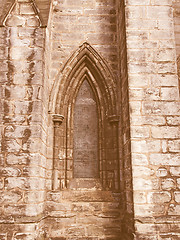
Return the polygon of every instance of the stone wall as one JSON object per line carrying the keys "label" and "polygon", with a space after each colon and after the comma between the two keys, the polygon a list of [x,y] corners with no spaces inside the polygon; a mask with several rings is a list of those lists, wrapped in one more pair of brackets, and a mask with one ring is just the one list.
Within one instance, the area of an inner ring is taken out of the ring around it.
{"label": "stone wall", "polygon": [[[49,239],[97,239],[176,240],[180,238],[180,184],[179,143],[180,135],[179,122],[180,118],[179,93],[176,61],[179,55],[179,0],[128,0],[124,1],[108,0],[68,0],[38,1],[24,0],[10,1],[0,0],[2,4],[0,36],[0,110],[0,191],[0,210],[1,216],[0,239]],[[80,72],[89,82],[94,92],[98,109],[99,127],[98,137],[100,161],[100,179],[73,179],[73,121],[68,114],[72,115],[75,97],[82,83]]]}
{"label": "stone wall", "polygon": [[172,1],[126,0],[126,7],[127,47],[128,60],[129,94],[131,126],[132,165],[133,173],[134,208],[136,235],[136,239],[178,239],[179,237],[179,168],[179,140],[180,135],[179,128],[179,106],[178,83],[176,67],[176,53],[174,37],[173,14]]}
{"label": "stone wall", "polygon": [[43,56],[44,48],[44,29],[40,27],[41,23],[37,14],[36,9],[32,2],[24,1],[17,1],[14,5],[4,21],[4,27],[0,28],[1,34],[1,121],[1,142],[0,165],[1,187],[2,191],[0,199],[1,203],[1,228],[0,233],[1,239],[35,239],[37,223],[41,218],[44,210],[45,190],[45,176],[46,150],[45,145],[46,139],[45,126],[43,123],[43,65],[44,60]]}
{"label": "stone wall", "polygon": [[[48,76],[49,76],[47,89],[54,89],[51,93],[49,108],[49,113],[53,114],[57,110],[61,114],[65,114],[60,110],[54,109],[58,107],[55,104],[58,92],[58,81],[60,86],[63,87],[63,74],[68,76],[68,68],[72,68],[73,62],[72,60],[75,53],[83,47],[83,42],[89,44],[102,58],[110,69],[113,74],[113,80],[115,85],[117,81],[118,65],[117,55],[116,26],[116,7],[114,1],[93,1],[89,2],[85,1],[75,1],[77,2],[68,1],[64,2],[60,1],[52,3],[52,9],[50,13],[50,20],[48,28],[49,36],[49,41],[47,50],[49,57],[49,63],[47,67]],[[49,120],[49,131],[53,132],[51,117]],[[53,141],[52,134],[49,134],[51,138],[49,142],[51,150],[52,148]],[[52,159],[52,152],[50,152],[49,159]],[[70,65],[64,71],[64,69],[69,63]]]}
{"label": "stone wall", "polygon": [[[67,0],[69,1],[53,1],[50,13],[50,19],[47,29],[48,35],[46,53],[48,57],[48,62],[46,66],[47,76],[47,89],[53,89],[49,93],[50,97],[49,110],[49,145],[48,166],[53,175],[49,175],[49,182],[53,180],[52,185],[54,192],[49,188],[47,207],[48,216],[46,226],[48,234],[51,238],[60,237],[66,237],[70,239],[87,239],[110,238],[114,239],[120,233],[119,204],[119,197],[109,199],[105,187],[114,188],[119,189],[119,180],[111,181],[112,176],[118,179],[118,170],[117,147],[111,140],[117,134],[116,125],[112,127],[113,123],[104,123],[108,118],[112,117],[111,122],[115,116],[111,116],[108,112],[113,112],[114,105],[111,109],[107,110],[108,107],[102,104],[104,101],[108,105],[111,97],[114,98],[111,92],[115,92],[117,81],[119,80],[118,75],[117,32],[116,34],[116,4],[114,0],[100,1],[85,1],[81,0],[75,1]],[[73,149],[72,145],[73,139],[73,124],[71,124],[73,117],[70,120],[68,117],[71,113],[77,92],[81,85],[81,74],[77,75],[84,68],[91,75],[86,76],[91,86],[96,96],[99,120],[98,121],[99,126],[105,125],[107,128],[103,127],[103,138],[99,136],[101,147],[101,158],[100,169],[105,168],[105,164],[108,164],[109,174],[104,174],[102,170],[100,172],[102,184],[104,188],[102,192],[87,189],[94,188],[94,181],[78,181],[72,182],[73,170]],[[58,130],[53,128],[52,116],[56,118],[53,114],[63,115],[64,119]],[[113,167],[113,161],[116,162],[117,168],[110,173]],[[82,184],[84,191],[77,187]],[[109,163],[105,163],[107,161],[104,154],[108,155],[107,156]],[[55,131],[55,139],[53,139],[53,131]],[[104,145],[109,146],[105,151]],[[111,147],[117,148],[112,152]],[[93,76],[96,80],[89,80]],[[93,62],[90,68],[89,61]],[[109,135],[108,130],[113,128]],[[108,101],[106,94],[110,96]],[[87,206],[89,206],[89,210],[87,213]],[[54,143],[54,152],[52,151]]]}

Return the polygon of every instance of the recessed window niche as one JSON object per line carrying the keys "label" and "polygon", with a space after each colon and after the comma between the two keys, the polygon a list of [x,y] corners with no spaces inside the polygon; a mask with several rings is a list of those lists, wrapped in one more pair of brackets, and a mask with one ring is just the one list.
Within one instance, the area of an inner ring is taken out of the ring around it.
{"label": "recessed window niche", "polygon": [[77,183],[84,184],[86,181],[85,188],[91,183],[99,182],[101,189],[108,189],[114,191],[119,191],[119,160],[118,137],[118,124],[116,88],[115,82],[112,74],[107,64],[97,52],[88,43],[84,43],[69,59],[59,74],[52,93],[52,104],[54,104],[54,116],[53,120],[54,124],[53,162],[52,185],[52,190],[63,189],[71,189],[72,185]]}
{"label": "recessed window niche", "polygon": [[82,84],[79,90],[75,101],[74,112],[74,124],[73,128],[74,134],[73,143],[74,141],[73,154],[73,158],[74,178],[99,178],[98,161],[98,123],[97,106],[95,97],[91,87],[86,79]]}

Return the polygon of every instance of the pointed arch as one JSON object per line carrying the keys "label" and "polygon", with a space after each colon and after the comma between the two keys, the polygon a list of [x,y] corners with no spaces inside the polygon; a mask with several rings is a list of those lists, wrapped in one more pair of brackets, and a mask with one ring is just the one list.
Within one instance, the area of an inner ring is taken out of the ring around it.
{"label": "pointed arch", "polygon": [[6,0],[2,0],[1,2],[0,15],[0,26],[4,26],[3,25],[4,20],[8,14],[11,10],[15,3],[15,0],[10,1]]}
{"label": "pointed arch", "polygon": [[65,65],[60,71],[55,82],[51,93],[49,105],[49,111],[55,115],[53,116],[60,116],[61,120],[63,115],[64,120],[61,127],[57,126],[57,121],[54,119],[54,146],[53,167],[54,165],[53,174],[53,189],[63,188],[69,186],[74,176],[73,162],[74,144],[73,140],[74,138],[74,112],[76,97],[84,81],[87,81],[92,90],[97,104],[98,132],[97,134],[98,138],[98,169],[99,173],[97,174],[104,188],[114,189],[118,190],[118,176],[119,168],[118,164],[117,133],[117,123],[118,121],[116,105],[116,86],[111,72],[105,61],[100,56],[88,43],[84,43],[70,58]]}
{"label": "pointed arch", "polygon": [[[50,8],[51,0],[43,0],[45,1],[37,0],[29,0],[29,2],[21,2],[23,3],[30,4],[32,7],[35,13],[39,18],[41,23],[41,27],[46,27],[48,22]],[[5,26],[5,23],[7,18],[12,11],[15,5],[16,3],[17,5],[17,1],[13,0],[10,1],[6,0],[1,0],[0,17],[0,26]]]}
{"label": "pointed arch", "polygon": [[81,84],[84,77],[86,76],[89,80],[90,84],[94,89],[99,100],[103,101],[104,103],[106,113],[108,116],[112,116],[117,115],[116,102],[116,86],[113,78],[113,74],[111,73],[110,69],[107,64],[102,58],[96,51],[95,49],[90,46],[86,41],[85,43],[81,45],[77,51],[71,56],[65,65],[60,71],[56,79],[54,84],[50,95],[49,108],[49,112],[59,114],[64,114],[63,108],[66,104],[67,98],[71,98],[77,89]]}

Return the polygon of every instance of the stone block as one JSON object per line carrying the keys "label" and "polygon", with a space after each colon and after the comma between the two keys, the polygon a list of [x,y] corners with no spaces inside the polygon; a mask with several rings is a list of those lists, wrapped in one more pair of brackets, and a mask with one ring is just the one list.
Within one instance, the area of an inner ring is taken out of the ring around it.
{"label": "stone block", "polygon": [[29,17],[27,20],[27,26],[32,27],[36,27],[40,26],[40,21],[38,17]]}
{"label": "stone block", "polygon": [[150,4],[150,0],[141,0],[143,1],[139,0],[134,0],[136,1],[130,0],[126,0],[126,5],[137,5],[137,6],[141,5],[139,6],[144,5],[145,6]]}
{"label": "stone block", "polygon": [[163,18],[165,19],[171,16],[172,14],[172,8],[171,10],[170,6],[148,6],[147,9],[147,17],[151,19],[163,19]]}
{"label": "stone block", "polygon": [[137,19],[145,17],[147,14],[145,6],[141,6],[137,5],[138,6],[130,6],[132,5],[126,7],[126,11],[130,19],[131,18],[135,18]]}
{"label": "stone block", "polygon": [[11,27],[20,27],[25,26],[26,19],[22,16],[15,15],[11,16],[11,17],[7,19],[6,24],[6,26]]}
{"label": "stone block", "polygon": [[26,216],[32,216],[30,217],[35,216],[37,216],[43,212],[44,208],[44,203],[35,203],[37,204],[28,203],[26,206]]}
{"label": "stone block", "polygon": [[149,138],[150,130],[148,127],[142,126],[138,126],[134,127],[131,127],[131,134],[132,138]]}
{"label": "stone block", "polygon": [[129,86],[132,88],[140,88],[148,86],[150,76],[148,75],[150,74],[143,74],[145,75],[137,74],[129,74]]}
{"label": "stone block", "polygon": [[19,99],[23,100],[25,96],[25,91],[26,91],[24,86],[14,86],[12,87],[7,87],[6,86],[5,91],[9,91],[10,93],[10,99],[14,99],[15,100]]}
{"label": "stone block", "polygon": [[31,101],[15,101],[14,105],[15,107],[15,114],[25,115],[27,114],[31,114],[32,110],[33,102]]}
{"label": "stone block", "polygon": [[158,168],[156,172],[156,176],[159,177],[166,177],[168,174],[168,172],[166,168],[160,167],[162,168]]}
{"label": "stone block", "polygon": [[132,153],[132,164],[135,165],[141,165],[139,166],[144,165],[148,165],[148,160],[146,155],[144,154]]}
{"label": "stone block", "polygon": [[144,89],[143,99],[146,100],[160,100],[160,93],[159,89],[151,87],[152,88],[148,88]]}
{"label": "stone block", "polygon": [[132,115],[141,115],[141,101],[131,101],[130,104],[130,110]]}
{"label": "stone block", "polygon": [[39,166],[35,166],[33,167],[27,166],[29,167],[25,166],[27,167],[23,167],[22,172],[23,176],[34,177],[40,177],[45,178],[45,169]]}
{"label": "stone block", "polygon": [[157,0],[152,0],[151,3],[153,5],[161,6],[164,5],[171,6],[172,4],[172,0],[163,0],[160,2]]}
{"label": "stone block", "polygon": [[[132,40],[130,39],[129,41],[127,38],[127,45],[128,49],[135,48],[144,50],[145,49],[157,49],[158,47],[158,41],[156,40],[150,40],[138,41],[138,39]],[[144,68],[143,75],[146,74],[154,74],[151,67],[151,69],[148,69],[147,73]],[[131,71],[128,73],[139,74],[140,76],[141,72],[140,71],[132,71],[131,73]],[[147,28],[146,30],[147,34],[149,32]],[[138,33],[138,29],[137,28],[137,32],[136,34]],[[147,65],[144,64],[145,68]],[[151,62],[151,66],[153,65]],[[133,65],[131,66],[133,67]],[[131,69],[133,70],[133,68]]]}
{"label": "stone block", "polygon": [[14,238],[13,236],[13,240],[31,240],[35,238],[35,234],[31,233],[15,233]]}
{"label": "stone block", "polygon": [[154,61],[163,61],[161,62],[166,61],[175,61],[175,53],[173,48],[171,49],[161,49],[155,52],[154,51],[154,55],[153,57]]}
{"label": "stone block", "polygon": [[180,177],[180,167],[178,166],[174,167],[170,167],[170,172],[171,176],[173,176]]}
{"label": "stone block", "polygon": [[134,194],[134,203],[137,204],[145,204],[147,202],[146,193],[144,192],[139,191],[135,191]]}
{"label": "stone block", "polygon": [[180,117],[178,116],[175,116],[171,117],[167,117],[167,121],[168,125],[179,125],[180,121]]}
{"label": "stone block", "polygon": [[[20,151],[19,150],[21,149],[21,144],[15,139],[8,139],[7,142],[7,148],[9,153],[14,153],[12,152],[16,153]],[[13,155],[9,155],[10,157]]]}
{"label": "stone block", "polygon": [[17,177],[15,176],[20,176],[21,174],[21,170],[16,167],[0,167],[0,176],[5,177],[14,176]]}
{"label": "stone block", "polygon": [[174,22],[173,22],[172,18],[167,18],[165,19],[159,19],[158,22],[158,29],[162,29],[161,30],[167,29],[168,30],[173,28],[173,26]]}
{"label": "stone block", "polygon": [[18,6],[20,6],[20,14],[23,15],[30,15],[28,14],[33,15],[35,14],[35,13],[33,9],[32,4],[28,3],[22,3]]}
{"label": "stone block", "polygon": [[[135,40],[138,44],[138,41],[136,40],[140,40],[139,43],[140,45],[141,43],[142,42],[146,40],[148,40],[148,31],[142,30],[127,29],[127,33],[126,31],[127,37],[127,41],[131,41]],[[130,13],[132,12],[128,13],[128,14],[132,14]]]}
{"label": "stone block", "polygon": [[172,31],[168,30],[170,31],[164,30],[151,30],[150,35],[150,39],[155,40],[162,40],[166,39],[164,40],[170,40],[174,38],[172,38],[173,34],[172,36],[173,32],[173,29],[170,30]]}
{"label": "stone block", "polygon": [[148,201],[148,203],[153,203],[158,204],[156,203],[160,204],[167,203],[171,201],[171,193],[170,193],[167,191],[163,191],[161,192],[154,192],[148,193],[147,197]]}
{"label": "stone block", "polygon": [[4,204],[11,204],[19,202],[22,198],[23,193],[21,191],[17,190],[14,190],[10,191],[4,191],[0,193],[0,201],[1,205]]}
{"label": "stone block", "polygon": [[29,158],[30,158],[29,154],[23,153],[9,153],[7,156],[7,163],[10,165],[17,165],[15,164],[20,165],[25,165],[29,163]]}
{"label": "stone block", "polygon": [[152,180],[151,179],[147,179],[139,178],[135,177],[137,178],[133,178],[133,184],[134,190],[140,190],[138,191],[147,190],[152,190],[156,188],[156,187]]}
{"label": "stone block", "polygon": [[157,62],[155,65],[155,66],[157,70],[158,74],[165,74],[169,73],[170,74],[174,74],[176,77],[177,71],[177,70],[176,66],[172,60],[172,62],[168,61],[170,62]]}
{"label": "stone block", "polygon": [[180,203],[180,192],[174,192],[175,200],[177,203]]}
{"label": "stone block", "polygon": [[127,22],[127,27],[130,29],[135,29],[139,30],[142,29],[149,30],[157,27],[157,21],[156,21],[152,19],[147,19],[143,18],[139,21],[134,21],[134,19],[129,18]]}
{"label": "stone block", "polygon": [[140,62],[136,63],[138,62],[131,62],[127,64],[129,65],[128,66],[130,74],[135,74],[139,73],[137,74],[143,73],[143,74],[147,73],[145,74],[149,73],[149,74],[154,72],[155,64],[151,62],[144,62],[138,63]]}
{"label": "stone block", "polygon": [[29,189],[34,190],[44,190],[45,188],[45,179],[36,177],[30,177],[28,180],[29,185]]}
{"label": "stone block", "polygon": [[[157,203],[153,208],[152,204],[135,204],[135,215],[137,220],[139,216],[140,217],[152,217],[152,216],[157,214],[158,215],[162,215],[165,211],[165,209],[163,205],[161,204],[157,205]],[[148,230],[147,229],[143,229],[145,230],[144,233],[147,234],[148,232]]]}
{"label": "stone block", "polygon": [[15,217],[17,217],[25,215],[26,209],[26,205],[22,204],[15,204],[11,205],[5,205],[4,208],[4,213],[5,215],[9,215]]}
{"label": "stone block", "polygon": [[45,199],[45,192],[43,191],[26,191],[24,195],[24,199],[25,203],[36,203],[43,202]]}
{"label": "stone block", "polygon": [[161,183],[163,191],[164,190],[171,190],[176,188],[176,184],[174,180],[175,179],[168,178],[161,181],[163,182]]}
{"label": "stone block", "polygon": [[164,126],[160,126],[158,127],[151,127],[151,131],[153,139],[154,138],[164,138],[162,139],[169,138],[176,138],[180,137],[180,129],[177,127]]}
{"label": "stone block", "polygon": [[83,227],[73,226],[68,227],[70,228],[65,229],[65,234],[69,236],[74,236],[72,237],[77,236],[85,236],[85,227],[81,226]]}
{"label": "stone block", "polygon": [[179,104],[178,102],[146,102],[142,103],[142,110],[143,114],[164,115],[178,115],[180,113],[180,109]]}
{"label": "stone block", "polygon": [[114,199],[111,193],[107,191],[95,190],[97,191],[78,191],[74,190],[70,192],[66,191],[63,191],[62,194],[62,199],[66,200],[64,199],[70,198],[75,202],[108,202],[112,202]]}
{"label": "stone block", "polygon": [[175,166],[179,166],[179,163],[180,155],[176,154],[150,154],[150,163],[153,165],[164,165],[171,166],[169,165]]}
{"label": "stone block", "polygon": [[141,62],[148,61],[152,60],[153,56],[153,55],[152,51],[148,49],[147,50],[145,49],[142,53],[141,49],[129,49],[128,54],[128,62],[136,62],[140,61]]}
{"label": "stone block", "polygon": [[172,86],[177,87],[178,85],[178,81],[177,76],[173,74],[174,75],[169,74],[171,75],[157,74],[159,75],[151,74],[150,77],[150,84],[155,87],[159,87],[157,86],[162,87],[160,86],[165,87],[174,87]]}
{"label": "stone block", "polygon": [[133,177],[150,177],[154,174],[154,170],[150,168],[142,166],[133,166],[132,169]]}
{"label": "stone block", "polygon": [[166,121],[165,117],[161,116],[131,116],[131,124],[134,125],[148,125],[146,124],[151,125],[165,125]]}
{"label": "stone block", "polygon": [[[160,40],[159,43],[159,48],[163,49],[164,48],[171,48],[169,49],[174,48],[174,43],[173,39],[169,40]],[[175,78],[176,80],[177,76],[175,75],[170,75],[170,76]],[[168,76],[163,76],[166,77],[170,77]],[[173,87],[173,82],[172,85]]]}
{"label": "stone block", "polygon": [[179,97],[179,92],[178,88],[173,87],[169,88],[171,87],[167,87],[165,88],[161,88],[161,99],[164,100],[170,101],[177,100]]}
{"label": "stone block", "polygon": [[174,152],[175,153],[180,152],[180,140],[174,140],[172,141],[168,141],[168,144],[169,152]]}
{"label": "stone block", "polygon": [[9,178],[5,178],[5,188],[9,190],[10,189],[18,188],[23,190],[28,189],[30,185],[28,179],[24,177],[7,177]]}
{"label": "stone block", "polygon": [[140,153],[155,152],[160,152],[161,150],[161,146],[160,141],[142,140],[138,141],[132,140],[132,152],[136,153]]}
{"label": "stone block", "polygon": [[171,215],[178,216],[180,211],[180,205],[170,204],[169,210],[168,211],[168,215]]}

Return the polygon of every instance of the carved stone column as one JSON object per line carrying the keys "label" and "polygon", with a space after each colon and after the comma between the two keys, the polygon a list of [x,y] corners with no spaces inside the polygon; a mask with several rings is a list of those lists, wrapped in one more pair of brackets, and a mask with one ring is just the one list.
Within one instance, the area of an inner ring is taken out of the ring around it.
{"label": "carved stone column", "polygon": [[109,137],[111,138],[111,143],[109,147],[108,146],[108,151],[110,151],[110,159],[108,155],[107,161],[107,165],[106,167],[109,174],[107,173],[107,188],[114,191],[114,190],[117,191],[119,190],[119,184],[120,186],[119,179],[119,162],[118,139],[118,132],[119,116],[115,115],[111,115],[113,116],[109,116],[108,120],[110,124],[110,129],[111,129]]}
{"label": "carved stone column", "polygon": [[61,188],[62,182],[61,184],[62,180],[61,176],[61,171],[65,171],[64,166],[64,160],[62,164],[63,165],[61,169],[58,162],[63,160],[60,160],[58,154],[59,156],[59,138],[61,137],[60,134],[60,127],[64,119],[64,116],[58,114],[54,114],[53,113],[52,118],[54,125],[54,131],[53,148],[53,165],[52,182],[52,190],[56,190]]}

